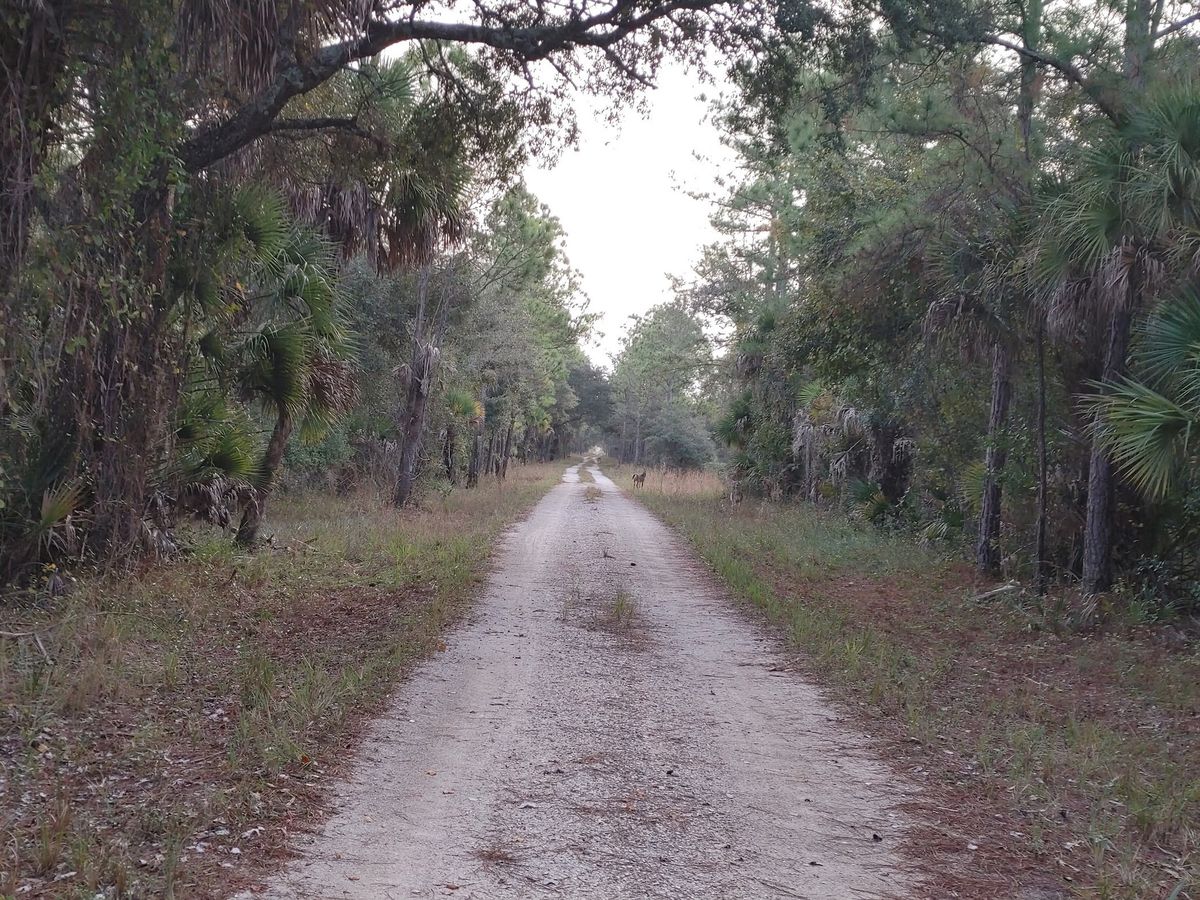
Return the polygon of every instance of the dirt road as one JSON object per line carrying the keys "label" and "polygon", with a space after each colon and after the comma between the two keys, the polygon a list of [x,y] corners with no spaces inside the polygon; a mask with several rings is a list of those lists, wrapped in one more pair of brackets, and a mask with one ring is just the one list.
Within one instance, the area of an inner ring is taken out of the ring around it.
{"label": "dirt road", "polygon": [[450,896],[461,898],[837,898],[905,896],[908,884],[898,846],[904,819],[894,808],[903,790],[807,681],[785,669],[786,659],[722,594],[681,540],[597,471],[593,488],[569,468],[563,480],[503,542],[494,573],[470,621],[448,636],[449,649],[421,667],[399,692],[388,715],[374,725],[331,819],[259,898],[391,898]]}

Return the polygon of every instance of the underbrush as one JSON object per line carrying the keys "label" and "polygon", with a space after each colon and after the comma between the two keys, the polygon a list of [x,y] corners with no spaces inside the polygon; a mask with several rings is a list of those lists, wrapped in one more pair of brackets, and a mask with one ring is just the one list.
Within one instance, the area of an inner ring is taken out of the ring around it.
{"label": "underbrush", "polygon": [[1177,634],[1110,615],[1105,626],[1075,631],[1062,613],[1064,604],[977,582],[967,568],[907,539],[803,504],[728,503],[718,478],[705,475],[670,476],[651,473],[638,497],[687,536],[720,577],[740,596],[753,604],[804,653],[802,661],[836,696],[856,707],[910,775],[927,786],[926,801],[938,806],[929,819],[950,823],[946,829],[919,835],[927,849],[957,851],[972,845],[971,865],[954,882],[961,896],[994,896],[998,882],[1020,897],[1019,887],[1038,886],[1095,898],[1196,897],[1200,841],[1200,654]]}
{"label": "underbrush", "polygon": [[66,596],[8,605],[0,611],[0,694],[5,710],[1,736],[0,895],[160,897],[221,895],[223,885],[261,871],[287,844],[289,832],[319,809],[328,779],[350,758],[356,728],[415,660],[444,648],[443,631],[466,607],[500,533],[561,477],[562,465],[512,466],[504,483],[486,478],[476,490],[427,493],[423,508],[396,512],[381,496],[282,495],[271,505],[270,542],[253,555],[234,550],[227,536],[198,533],[187,559],[124,578],[83,577]]}

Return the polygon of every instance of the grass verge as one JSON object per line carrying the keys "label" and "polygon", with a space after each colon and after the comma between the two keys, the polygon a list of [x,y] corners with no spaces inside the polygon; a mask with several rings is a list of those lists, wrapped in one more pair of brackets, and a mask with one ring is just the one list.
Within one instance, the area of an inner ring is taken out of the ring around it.
{"label": "grass verge", "polygon": [[357,729],[412,663],[445,647],[444,629],[464,611],[486,570],[495,538],[561,477],[561,464],[510,468],[506,482],[487,479],[478,489],[436,495],[421,509],[394,511],[380,497],[305,495],[278,498],[272,509],[273,543],[251,556],[235,552],[226,538],[206,537],[183,562],[153,567],[134,578],[83,580],[64,598],[0,610],[0,778],[0,896],[204,897],[225,895],[229,886],[265,871],[288,845],[290,832],[311,820],[323,801],[327,783],[352,756]]}
{"label": "grass verge", "polygon": [[1064,627],[1033,599],[1015,592],[978,599],[991,585],[977,584],[968,568],[914,542],[803,504],[728,503],[715,476],[651,474],[638,498],[687,537],[718,575],[803,651],[800,663],[868,723],[898,767],[925,787],[921,801],[944,827],[924,829],[916,837],[926,849],[956,863],[942,886],[956,896],[1083,896],[1097,898],[1197,897],[1200,868],[1200,651],[1163,629],[1117,625],[1076,633]]}

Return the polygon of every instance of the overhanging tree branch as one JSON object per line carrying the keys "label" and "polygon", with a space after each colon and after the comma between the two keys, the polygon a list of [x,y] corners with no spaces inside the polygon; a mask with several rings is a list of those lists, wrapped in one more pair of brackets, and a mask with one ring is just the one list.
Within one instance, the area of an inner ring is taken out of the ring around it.
{"label": "overhanging tree branch", "polygon": [[1200,11],[1191,15],[1162,27],[1155,31],[1153,37],[1157,39],[1181,30],[1185,28],[1189,25],[1200,21]]}
{"label": "overhanging tree branch", "polygon": [[386,148],[386,142],[360,125],[354,117],[314,117],[312,118],[295,118],[277,119],[270,124],[268,132],[274,134],[300,133],[301,138],[304,132],[333,131],[343,132],[374,143],[382,149]]}
{"label": "overhanging tree branch", "polygon": [[1115,122],[1120,122],[1123,118],[1121,109],[1113,101],[1108,90],[1087,75],[1070,61],[1059,58],[996,35],[984,35],[983,41],[1012,51],[1023,57],[1055,70],[1082,89],[1103,114]]}
{"label": "overhanging tree branch", "polygon": [[702,12],[735,0],[660,0],[648,8],[636,6],[633,0],[618,0],[601,12],[556,23],[516,27],[414,20],[376,21],[368,23],[361,36],[325,46],[306,60],[283,57],[270,84],[251,100],[221,122],[200,127],[182,146],[179,155],[187,171],[197,172],[219,162],[272,130],[273,122],[291,98],[309,92],[352,63],[377,55],[387,49],[406,42],[427,40],[488,47],[511,54],[524,61],[542,60],[557,52],[572,48],[609,49],[639,30],[682,12]]}

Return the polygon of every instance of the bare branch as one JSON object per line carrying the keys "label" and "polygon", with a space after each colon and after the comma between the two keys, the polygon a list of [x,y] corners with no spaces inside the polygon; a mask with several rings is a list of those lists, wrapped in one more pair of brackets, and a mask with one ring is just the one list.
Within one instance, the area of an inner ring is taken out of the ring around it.
{"label": "bare branch", "polygon": [[1101,111],[1110,119],[1117,122],[1123,120],[1122,112],[1105,88],[1089,77],[1069,60],[1064,60],[1004,38],[998,35],[984,35],[983,40],[987,43],[1005,48],[1057,71],[1073,83],[1082,88]]}
{"label": "bare branch", "polygon": [[1158,29],[1154,32],[1153,39],[1157,39],[1181,30],[1194,23],[1200,21],[1200,11],[1191,15],[1162,27]]}

